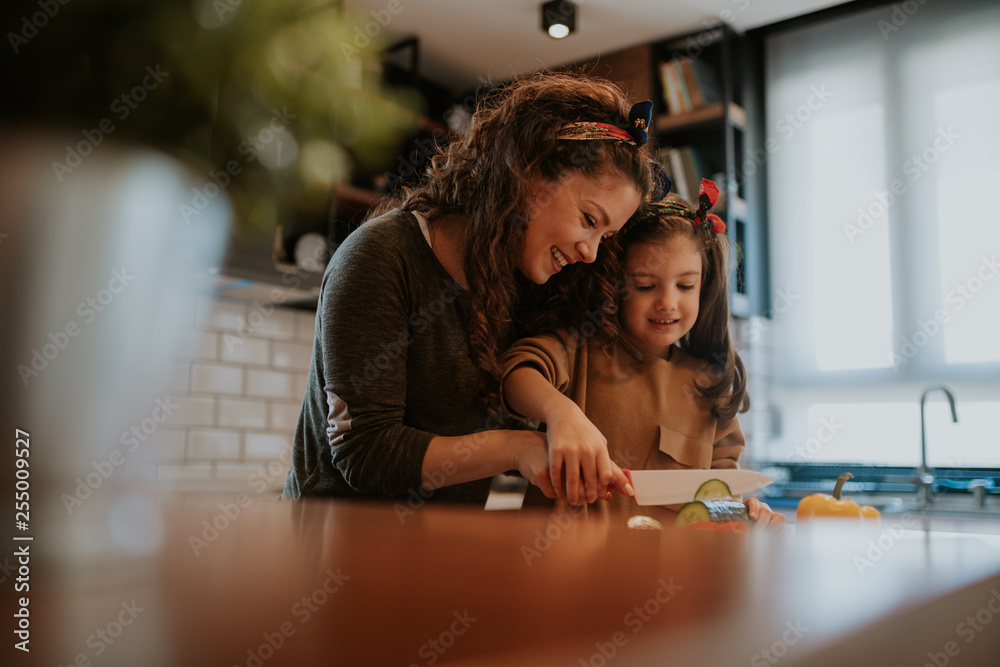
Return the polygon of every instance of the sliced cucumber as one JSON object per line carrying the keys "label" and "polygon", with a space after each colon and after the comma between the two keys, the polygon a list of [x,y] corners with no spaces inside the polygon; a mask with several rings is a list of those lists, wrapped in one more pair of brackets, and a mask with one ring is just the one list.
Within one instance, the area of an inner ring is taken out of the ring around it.
{"label": "sliced cucumber", "polygon": [[732,493],[729,487],[724,481],[717,479],[710,479],[702,484],[695,493],[694,500],[727,499],[732,499]]}
{"label": "sliced cucumber", "polygon": [[697,500],[686,504],[680,509],[675,524],[677,528],[698,523],[710,522],[715,523],[737,522],[747,524],[751,524],[746,507],[742,504],[731,500],[717,499],[710,500]]}

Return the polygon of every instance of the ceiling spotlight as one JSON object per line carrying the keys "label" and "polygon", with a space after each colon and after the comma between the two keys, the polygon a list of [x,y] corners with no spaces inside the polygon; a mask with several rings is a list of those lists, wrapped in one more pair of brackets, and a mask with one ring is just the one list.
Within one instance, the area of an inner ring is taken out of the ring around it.
{"label": "ceiling spotlight", "polygon": [[552,37],[558,39],[564,38],[575,30],[576,12],[576,4],[569,0],[552,0],[542,4],[542,28]]}

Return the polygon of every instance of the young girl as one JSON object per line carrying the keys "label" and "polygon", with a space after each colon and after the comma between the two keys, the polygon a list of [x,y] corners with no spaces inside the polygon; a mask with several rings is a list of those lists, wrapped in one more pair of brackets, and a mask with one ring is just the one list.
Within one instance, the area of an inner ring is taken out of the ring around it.
{"label": "young girl", "polygon": [[528,287],[544,285],[572,262],[595,262],[603,239],[619,230],[650,193],[650,159],[644,146],[650,103],[629,106],[620,88],[603,79],[563,73],[531,75],[503,87],[478,105],[470,132],[434,156],[424,182],[352,233],[334,254],[323,278],[306,392],[296,431],[284,496],[325,495],[405,500],[413,507],[434,500],[484,505],[493,475],[515,469],[549,495],[546,441],[542,432],[509,429],[488,410],[485,398],[499,395],[499,356],[513,341]]}
{"label": "young girl", "polygon": [[[674,510],[638,506],[630,496],[604,493],[616,465],[611,460],[636,469],[736,468],[745,442],[735,415],[749,408],[744,367],[729,338],[728,275],[729,246],[721,219],[708,213],[719,193],[714,183],[703,179],[698,208],[693,208],[671,195],[639,212],[619,234],[621,266],[618,317],[620,336],[590,335],[584,326],[572,331],[562,330],[519,341],[503,357],[503,399],[508,411],[547,423],[550,476],[559,496],[576,505],[601,499],[596,509],[648,515],[673,523]],[[756,499],[747,500],[749,515],[760,524],[779,523],[784,519]]]}

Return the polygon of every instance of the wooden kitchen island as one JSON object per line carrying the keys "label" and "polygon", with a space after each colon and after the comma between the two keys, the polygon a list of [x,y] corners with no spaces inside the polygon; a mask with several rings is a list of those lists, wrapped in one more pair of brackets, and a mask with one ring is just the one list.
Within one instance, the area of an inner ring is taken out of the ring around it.
{"label": "wooden kitchen island", "polygon": [[411,511],[405,506],[315,500],[292,504],[254,498],[235,514],[233,496],[180,494],[158,498],[158,548],[144,555],[106,553],[100,558],[48,557],[34,578],[32,659],[48,665],[204,666],[411,665],[702,665],[718,667],[733,665],[1000,665],[1000,536],[903,530],[890,519],[882,531],[866,535],[829,525],[817,530],[735,534],[685,530],[641,531],[566,515],[484,511],[426,505]]}

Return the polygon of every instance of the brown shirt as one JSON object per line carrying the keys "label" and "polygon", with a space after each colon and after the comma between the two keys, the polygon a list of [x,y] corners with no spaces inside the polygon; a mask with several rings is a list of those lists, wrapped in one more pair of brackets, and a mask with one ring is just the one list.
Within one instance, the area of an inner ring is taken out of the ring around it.
{"label": "brown shirt", "polygon": [[[707,383],[709,376],[708,364],[673,347],[669,360],[642,354],[624,340],[609,346],[601,345],[592,339],[584,341],[575,333],[562,331],[520,340],[502,357],[503,378],[515,368],[526,364],[537,368],[546,380],[576,403],[607,439],[610,458],[621,467],[639,469],[736,468],[745,443],[737,419],[719,422],[711,413],[711,402],[697,394],[694,382]],[[631,498],[615,493],[610,501],[598,501],[590,506],[590,511],[609,512],[651,516],[672,525],[678,506],[663,508],[638,506]],[[550,503],[540,493],[530,491],[525,504]]]}

